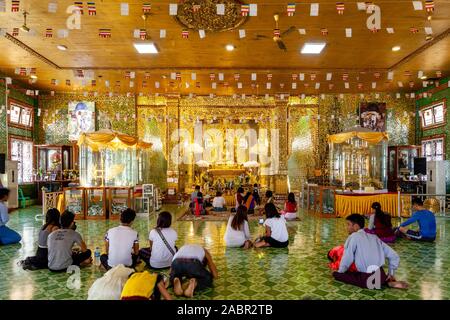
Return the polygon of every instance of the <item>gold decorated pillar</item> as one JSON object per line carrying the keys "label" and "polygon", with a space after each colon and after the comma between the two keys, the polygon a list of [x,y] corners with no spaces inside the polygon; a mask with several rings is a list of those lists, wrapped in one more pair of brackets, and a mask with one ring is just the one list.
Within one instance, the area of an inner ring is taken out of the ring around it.
{"label": "gold decorated pillar", "polygon": [[273,159],[278,162],[274,165],[275,170],[273,178],[273,188],[275,193],[284,194],[288,192],[287,181],[287,165],[289,149],[288,148],[288,124],[287,120],[288,114],[288,107],[287,109],[288,100],[286,99],[276,101],[276,106],[274,110],[274,124],[273,128],[277,129],[276,131],[272,131],[272,136],[271,138],[275,153],[278,149],[278,154],[274,155]]}
{"label": "gold decorated pillar", "polygon": [[182,178],[180,175],[180,164],[179,164],[181,148],[180,147],[180,140],[179,135],[177,139],[177,134],[179,127],[179,95],[168,95],[165,115],[166,127],[166,148],[165,152],[167,161],[168,161],[167,173],[168,182],[167,184],[168,188],[175,188],[178,193],[180,190],[180,185]]}

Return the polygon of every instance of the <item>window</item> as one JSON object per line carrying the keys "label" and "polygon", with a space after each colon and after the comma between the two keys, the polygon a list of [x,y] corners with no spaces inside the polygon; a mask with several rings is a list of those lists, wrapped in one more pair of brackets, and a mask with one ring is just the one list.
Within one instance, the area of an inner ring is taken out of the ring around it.
{"label": "window", "polygon": [[441,138],[436,138],[432,139],[422,140],[422,157],[426,157],[427,161],[435,161],[444,160],[444,137],[439,137]]}
{"label": "window", "polygon": [[427,129],[425,128],[430,128],[440,126],[445,124],[445,118],[446,108],[445,103],[446,102],[442,101],[440,102],[424,108],[420,111],[422,128]]}
{"label": "window", "polygon": [[28,183],[33,182],[33,142],[16,138],[10,138],[10,144],[11,160],[18,161],[18,180],[19,184],[24,183]]}
{"label": "window", "polygon": [[9,124],[16,126],[24,127],[27,129],[31,129],[33,126],[33,108],[31,107],[22,105],[17,103],[11,100],[10,107],[9,120]]}

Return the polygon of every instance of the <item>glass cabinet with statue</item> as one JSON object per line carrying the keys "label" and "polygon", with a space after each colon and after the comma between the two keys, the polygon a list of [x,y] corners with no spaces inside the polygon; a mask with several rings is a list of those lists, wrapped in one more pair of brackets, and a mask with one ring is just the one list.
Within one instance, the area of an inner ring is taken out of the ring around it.
{"label": "glass cabinet with statue", "polygon": [[125,187],[110,187],[108,189],[109,197],[108,195],[109,203],[109,219],[119,219],[122,212],[126,209],[133,206],[132,205],[133,188]]}
{"label": "glass cabinet with statue", "polygon": [[402,146],[390,146],[388,149],[388,189],[391,191],[397,191],[397,188],[401,186],[404,182],[414,182],[414,159],[421,156],[421,147],[413,145],[404,145]]}
{"label": "glass cabinet with statue", "polygon": [[98,188],[92,187],[90,188],[85,188],[86,206],[86,210],[85,219],[93,219],[95,220],[100,219],[106,219],[106,188]]}
{"label": "glass cabinet with statue", "polygon": [[74,213],[76,219],[85,219],[85,196],[84,192],[85,192],[84,188],[74,187],[72,188],[64,188],[63,193],[63,208]]}
{"label": "glass cabinet with statue", "polygon": [[36,145],[37,165],[35,175],[35,181],[76,181],[78,178],[78,173],[76,169],[76,146],[72,145]]}
{"label": "glass cabinet with statue", "polygon": [[365,128],[360,127],[356,127],[348,131],[329,136],[330,157],[329,162],[330,168],[330,184],[345,190],[358,190],[362,191],[375,190],[383,190],[387,188],[387,145],[388,137],[386,133],[382,132],[375,132]]}

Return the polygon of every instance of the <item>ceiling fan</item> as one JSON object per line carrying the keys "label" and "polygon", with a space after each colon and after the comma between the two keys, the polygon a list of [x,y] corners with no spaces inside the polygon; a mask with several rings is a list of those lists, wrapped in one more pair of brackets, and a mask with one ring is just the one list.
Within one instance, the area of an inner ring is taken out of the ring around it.
{"label": "ceiling fan", "polygon": [[[287,47],[286,46],[282,40],[283,37],[289,34],[295,30],[297,28],[294,26],[289,27],[289,28],[278,35],[276,35],[274,34],[273,40],[277,43],[278,47],[282,50],[287,51]],[[274,14],[275,25],[275,29],[278,29],[279,31],[278,24],[279,18],[279,14]]]}
{"label": "ceiling fan", "polygon": [[29,13],[25,11],[23,11],[24,22],[22,26],[21,25],[20,29],[25,32],[30,32],[30,29],[27,25],[27,16]]}

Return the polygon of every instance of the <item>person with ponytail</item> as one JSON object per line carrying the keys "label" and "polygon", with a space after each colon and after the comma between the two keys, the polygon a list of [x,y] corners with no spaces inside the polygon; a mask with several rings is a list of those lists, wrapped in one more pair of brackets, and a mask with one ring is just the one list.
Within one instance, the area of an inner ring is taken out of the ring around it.
{"label": "person with ponytail", "polygon": [[378,202],[374,202],[371,206],[372,212],[369,218],[369,224],[366,232],[375,234],[383,241],[387,243],[395,242],[396,237],[394,231],[392,227],[391,219],[390,215],[387,214],[382,211],[381,204]]}

